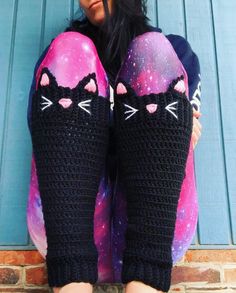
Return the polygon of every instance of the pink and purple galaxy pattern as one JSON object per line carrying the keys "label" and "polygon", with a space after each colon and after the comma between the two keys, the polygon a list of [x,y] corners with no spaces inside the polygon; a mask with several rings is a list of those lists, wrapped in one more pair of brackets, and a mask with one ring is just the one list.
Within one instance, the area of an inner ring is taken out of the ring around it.
{"label": "pink and purple galaxy pattern", "polygon": [[[165,92],[172,80],[183,74],[184,78],[186,91],[188,96],[188,84],[187,75],[172,46],[162,33],[150,32],[137,37],[131,42],[125,59],[119,72],[119,76],[129,83],[138,95]],[[114,182],[110,180],[107,168],[101,175],[101,179],[97,195],[94,217],[94,238],[99,253],[98,266],[98,283],[115,282],[121,282],[122,254],[125,245],[125,232],[127,220],[126,215],[126,204],[124,195],[118,176]],[[95,46],[88,38],[76,32],[66,32],[57,36],[52,43],[47,54],[37,70],[36,81],[43,67],[47,66],[57,79],[59,85],[73,88],[83,77],[89,73],[95,72],[98,82],[99,94],[105,97],[109,97],[109,89],[107,76],[98,57]],[[186,168],[186,175],[182,187],[178,205],[174,239],[172,246],[172,257],[174,264],[183,256],[191,243],[196,230],[198,215],[198,203],[195,183],[193,147],[191,141]],[[37,171],[32,153],[31,170],[31,175],[27,211],[27,220],[28,228],[31,238],[39,252],[45,257],[47,249],[47,243],[37,178]]]}

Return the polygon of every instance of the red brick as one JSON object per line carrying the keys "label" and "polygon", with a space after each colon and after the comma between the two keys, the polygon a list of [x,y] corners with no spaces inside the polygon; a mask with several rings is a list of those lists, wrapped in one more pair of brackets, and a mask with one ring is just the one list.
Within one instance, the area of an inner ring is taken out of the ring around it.
{"label": "red brick", "polygon": [[209,268],[196,267],[178,266],[174,266],[172,271],[172,275],[171,284],[176,284],[182,282],[200,282],[204,281],[209,283],[213,283],[220,282],[220,272],[216,270]]}
{"label": "red brick", "polygon": [[42,267],[26,268],[25,269],[25,280],[26,284],[35,285],[43,285],[47,284],[48,280],[47,279],[47,272],[45,266]]}
{"label": "red brick", "polygon": [[51,293],[50,289],[48,288],[34,288],[36,289],[32,288],[6,288],[0,287],[0,293],[14,292],[18,293],[18,292],[35,293]]}
{"label": "red brick", "polygon": [[236,262],[236,250],[230,250],[226,249],[228,250],[188,250],[185,255],[185,262],[220,262],[224,263],[231,262]]}
{"label": "red brick", "polygon": [[226,268],[228,269],[224,269],[224,274],[225,282],[236,282],[236,268],[231,268],[233,269]]}
{"label": "red brick", "polygon": [[41,255],[37,250],[29,251],[20,250],[18,251],[0,251],[0,264],[11,265],[32,265],[39,264],[45,262],[44,258]]}
{"label": "red brick", "polygon": [[185,292],[185,288],[183,287],[176,286],[178,287],[174,286],[171,286],[170,289],[170,293],[184,293]]}
{"label": "red brick", "polygon": [[19,281],[20,275],[20,270],[15,268],[1,267],[0,268],[0,284],[15,284]]}
{"label": "red brick", "polygon": [[199,287],[197,288],[190,288],[186,289],[186,292],[189,293],[236,293],[234,290],[230,289],[227,287],[224,288],[220,287],[209,288],[205,287]]}

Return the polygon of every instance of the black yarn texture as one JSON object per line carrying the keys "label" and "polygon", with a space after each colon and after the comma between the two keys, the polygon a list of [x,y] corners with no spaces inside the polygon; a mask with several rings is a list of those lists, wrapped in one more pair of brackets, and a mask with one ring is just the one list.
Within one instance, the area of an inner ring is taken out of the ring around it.
{"label": "black yarn texture", "polygon": [[[47,250],[46,261],[49,287],[61,286],[74,281],[96,283],[98,276],[98,254],[94,239],[94,216],[96,197],[105,162],[108,144],[110,100],[98,95],[96,74],[92,73],[85,77],[74,89],[58,86],[56,79],[45,66],[42,70],[40,80],[45,72],[50,80],[50,84],[45,86],[40,85],[33,95],[32,104],[32,142],[42,206],[48,247]],[[90,92],[84,88],[92,78],[96,83],[96,93]],[[57,102],[62,98],[70,98],[73,102],[68,108],[64,108]],[[52,104],[42,110],[45,105],[45,100],[42,96],[50,100]],[[84,109],[78,106],[80,101],[92,100],[82,105]]]}
{"label": "black yarn texture", "polygon": [[[178,202],[182,185],[185,175],[185,170],[190,144],[192,129],[192,106],[185,94],[177,91],[173,87],[184,77],[182,76],[173,81],[165,93],[137,96],[130,86],[119,78],[116,83],[122,82],[126,87],[128,93],[120,94],[114,93],[114,117],[119,176],[122,183],[127,201],[127,227],[125,236],[126,244],[123,254],[122,274],[121,278],[124,284],[134,280],[139,280],[152,287],[165,292],[169,290],[171,283],[171,275],[173,263],[172,256],[172,243],[173,243]],[[145,106],[149,104],[157,104],[157,110],[153,113],[149,113]],[[138,111],[128,118],[131,113],[124,113],[130,109],[129,105]]]}

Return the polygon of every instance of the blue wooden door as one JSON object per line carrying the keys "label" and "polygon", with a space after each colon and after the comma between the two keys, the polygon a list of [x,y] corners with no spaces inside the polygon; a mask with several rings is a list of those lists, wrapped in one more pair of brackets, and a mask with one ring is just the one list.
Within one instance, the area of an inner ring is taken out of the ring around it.
{"label": "blue wooden door", "polygon": [[[201,109],[202,113],[201,122],[203,126],[201,138],[195,150],[195,164],[199,206],[199,217],[198,228],[191,248],[236,248],[236,181],[234,177],[236,173],[236,132],[235,123],[236,101],[234,97],[234,87],[236,83],[236,57],[235,53],[236,37],[236,23],[234,19],[236,4],[235,0],[199,0],[196,7],[196,0],[148,0],[148,15],[152,24],[163,29],[164,33],[178,34],[187,38],[200,60],[202,83]],[[26,120],[29,89],[31,84],[34,65],[42,51],[56,35],[63,31],[78,8],[77,0],[49,0],[1,0],[0,19],[0,99],[1,103],[0,114],[0,249],[35,249],[30,240],[26,222],[26,209],[30,178],[30,163],[32,151],[30,138]]]}

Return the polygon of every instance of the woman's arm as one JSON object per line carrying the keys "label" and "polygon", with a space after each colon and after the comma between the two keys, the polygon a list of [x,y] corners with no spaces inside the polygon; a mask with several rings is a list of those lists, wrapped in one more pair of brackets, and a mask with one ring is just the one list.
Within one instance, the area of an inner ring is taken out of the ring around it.
{"label": "woman's arm", "polygon": [[201,84],[200,65],[199,60],[197,56],[193,51],[190,45],[186,39],[178,35],[170,34],[166,36],[171,43],[175,51],[183,65],[187,73],[188,77],[189,91],[189,95],[190,101],[193,106],[193,130],[192,132],[193,146],[194,149],[201,135],[202,126],[198,118],[203,114],[200,113],[201,99]]}
{"label": "woman's arm", "polygon": [[168,34],[170,35],[166,35],[167,38],[171,43],[175,51],[183,65],[188,75],[189,93],[190,100],[193,106],[196,111],[200,112],[201,100],[201,84],[200,65],[198,57],[192,49],[189,43],[184,37],[178,35],[172,34]]}

